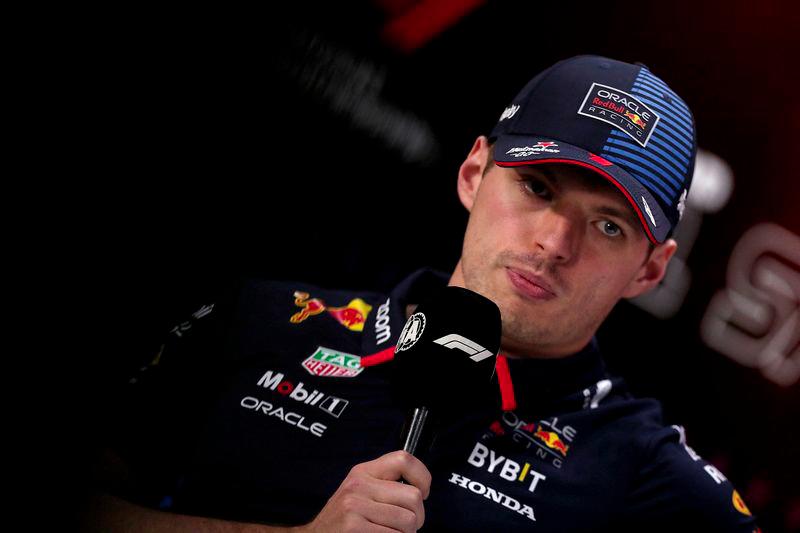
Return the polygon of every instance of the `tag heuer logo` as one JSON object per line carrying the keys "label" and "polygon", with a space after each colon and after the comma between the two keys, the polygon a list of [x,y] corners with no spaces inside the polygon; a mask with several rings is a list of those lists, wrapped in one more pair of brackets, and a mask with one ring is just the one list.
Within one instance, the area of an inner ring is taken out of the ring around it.
{"label": "tag heuer logo", "polygon": [[361,373],[363,369],[360,364],[360,357],[358,356],[325,348],[320,346],[314,353],[302,362],[302,366],[311,374],[323,377],[354,377]]}

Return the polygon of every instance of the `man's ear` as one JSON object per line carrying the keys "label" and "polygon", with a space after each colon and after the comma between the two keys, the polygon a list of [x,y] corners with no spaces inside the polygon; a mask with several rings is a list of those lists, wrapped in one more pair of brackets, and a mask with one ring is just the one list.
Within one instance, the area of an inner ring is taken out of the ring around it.
{"label": "man's ear", "polygon": [[638,271],[635,278],[628,285],[622,295],[623,298],[633,298],[642,295],[656,286],[664,278],[669,261],[677,249],[677,241],[670,239],[655,247]]}
{"label": "man's ear", "polygon": [[457,187],[458,193],[461,203],[465,206],[468,211],[471,211],[476,195],[484,174],[490,149],[487,137],[483,136],[479,136],[475,141],[471,150],[463,162],[459,169]]}

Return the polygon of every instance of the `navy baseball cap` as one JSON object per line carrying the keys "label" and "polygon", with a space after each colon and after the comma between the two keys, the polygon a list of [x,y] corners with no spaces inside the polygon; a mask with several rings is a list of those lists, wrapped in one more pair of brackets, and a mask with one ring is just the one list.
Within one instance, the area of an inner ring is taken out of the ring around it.
{"label": "navy baseball cap", "polygon": [[661,80],[640,63],[631,64],[599,56],[582,55],[560,61],[534,77],[504,110],[489,138],[494,144],[494,158],[497,165],[503,167],[549,163],[563,163],[583,166],[597,172],[620,190],[634,209],[649,240],[655,244],[663,243],[670,236],[681,217],[693,174],[697,148],[695,124],[692,114],[685,102]]}

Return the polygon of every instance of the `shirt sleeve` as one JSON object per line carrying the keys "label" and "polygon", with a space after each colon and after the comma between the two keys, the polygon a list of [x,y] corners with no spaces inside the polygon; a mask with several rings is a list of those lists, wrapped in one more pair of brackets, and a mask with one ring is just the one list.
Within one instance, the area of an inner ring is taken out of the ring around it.
{"label": "shirt sleeve", "polygon": [[193,445],[217,391],[226,363],[225,353],[230,327],[238,297],[240,284],[235,282],[212,301],[202,305],[169,330],[149,362],[137,370],[127,383],[121,384],[106,415],[103,446],[122,467],[109,492],[133,502],[155,508],[165,507],[164,499],[175,490],[185,463],[191,456]]}
{"label": "shirt sleeve", "polygon": [[623,517],[624,531],[677,531],[732,532],[753,533],[759,530],[754,517],[730,481],[714,466],[700,457],[693,449],[686,444],[685,433],[681,425],[660,428],[650,441],[643,458],[643,462],[628,494]]}

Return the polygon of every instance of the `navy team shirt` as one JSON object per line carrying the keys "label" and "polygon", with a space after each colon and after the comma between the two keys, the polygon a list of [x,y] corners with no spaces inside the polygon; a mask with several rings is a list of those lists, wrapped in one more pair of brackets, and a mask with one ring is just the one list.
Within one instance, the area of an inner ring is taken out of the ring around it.
{"label": "navy team shirt", "polygon": [[[293,525],[311,522],[353,466],[401,448],[400,437],[406,413],[394,403],[390,391],[391,361],[375,364],[392,351],[406,319],[406,305],[418,302],[428,291],[446,285],[447,275],[423,269],[405,280],[389,294],[327,290],[303,284],[257,280],[245,282],[226,299],[201,308],[172,330],[157,356],[134,377],[122,396],[110,434],[112,446],[130,468],[129,479],[116,495],[161,510],[270,524]],[[432,446],[421,457],[433,475],[423,531],[493,531],[522,530],[548,532],[595,531],[758,531],[753,516],[724,474],[691,450],[682,427],[664,425],[658,401],[632,397],[621,378],[609,376],[594,341],[577,354],[556,360],[498,358],[498,402],[468,416],[450,420],[444,412]]]}

